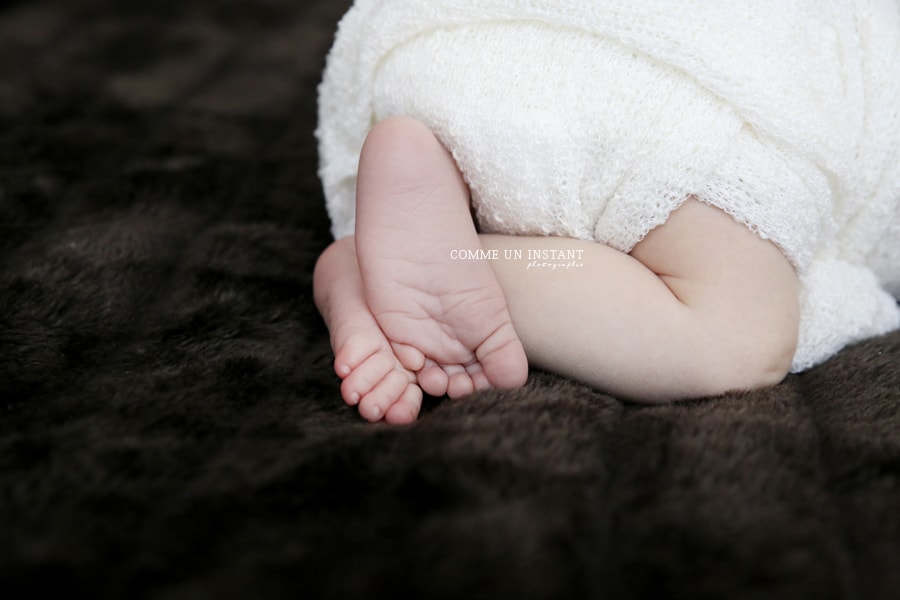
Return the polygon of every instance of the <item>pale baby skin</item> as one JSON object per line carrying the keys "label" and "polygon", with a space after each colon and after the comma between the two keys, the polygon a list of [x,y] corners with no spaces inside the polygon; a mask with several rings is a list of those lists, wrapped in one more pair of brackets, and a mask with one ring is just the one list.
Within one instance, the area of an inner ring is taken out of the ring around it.
{"label": "pale baby skin", "polygon": [[[472,217],[469,191],[451,155],[424,124],[409,117],[391,117],[373,126],[361,151],[358,174],[355,235],[338,239],[324,251],[314,270],[315,301],[329,329],[344,402],[356,406],[364,419],[405,425],[418,417],[424,393],[455,398],[488,388],[516,388],[526,383],[529,364],[570,377],[629,401],[657,403],[775,385],[788,373],[797,343],[799,323],[799,282],[793,267],[780,250],[720,210],[691,197],[627,254],[599,243],[567,238],[479,234]],[[501,257],[529,255],[579,257],[577,263],[556,269]],[[498,257],[494,260],[460,260],[466,257]]]}

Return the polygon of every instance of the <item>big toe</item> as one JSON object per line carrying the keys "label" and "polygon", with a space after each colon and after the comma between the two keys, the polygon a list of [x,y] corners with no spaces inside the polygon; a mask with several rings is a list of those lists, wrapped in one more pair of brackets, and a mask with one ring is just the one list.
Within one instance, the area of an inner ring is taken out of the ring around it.
{"label": "big toe", "polygon": [[481,346],[477,354],[485,375],[490,384],[495,388],[510,389],[521,387],[526,383],[528,374],[528,364],[526,355],[521,343],[509,324],[507,330],[501,329]]}

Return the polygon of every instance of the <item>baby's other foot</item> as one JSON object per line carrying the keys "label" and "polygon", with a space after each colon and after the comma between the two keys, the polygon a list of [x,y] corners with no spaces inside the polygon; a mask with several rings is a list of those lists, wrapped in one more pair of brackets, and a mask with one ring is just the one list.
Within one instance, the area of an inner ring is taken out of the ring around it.
{"label": "baby's other foot", "polygon": [[429,361],[418,375],[419,384],[429,394],[456,397],[487,387],[512,388],[523,385],[527,376],[527,358],[513,327],[504,295],[489,264],[484,260],[463,260],[482,249],[469,209],[469,191],[450,154],[421,122],[406,118],[393,118],[377,124],[368,136],[360,160],[358,185],[356,250],[367,304],[388,340],[418,349]]}
{"label": "baby's other foot", "polygon": [[314,289],[316,303],[330,331],[332,347],[335,353],[334,369],[342,379],[341,394],[345,402],[357,407],[362,417],[370,421],[385,420],[390,423],[405,424],[416,420],[421,407],[422,391],[415,382],[415,375],[400,362],[398,355],[407,363],[419,368],[424,364],[424,357],[413,348],[400,345],[392,346],[379,327],[366,304],[356,258],[354,240],[352,236],[335,242],[325,250],[317,263],[314,276]]}
{"label": "baby's other foot", "polygon": [[[407,424],[415,421],[421,408],[422,391],[416,384],[415,376],[400,363],[386,339],[369,313],[368,318],[357,316],[357,322],[350,333],[339,333],[335,338],[335,372],[342,378],[341,393],[346,404],[358,407],[360,415],[371,423],[383,419],[392,424]],[[362,321],[367,321],[369,325],[360,327]]]}

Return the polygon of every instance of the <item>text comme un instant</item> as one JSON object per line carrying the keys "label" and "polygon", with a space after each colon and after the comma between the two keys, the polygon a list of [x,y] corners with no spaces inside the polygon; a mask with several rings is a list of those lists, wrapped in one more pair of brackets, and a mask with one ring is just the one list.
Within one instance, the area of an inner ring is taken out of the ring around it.
{"label": "text comme un instant", "polygon": [[501,252],[499,249],[460,249],[458,250],[451,250],[450,255],[451,260],[498,260],[502,258],[508,260],[543,260],[570,261],[583,260],[583,249],[570,249],[566,250],[550,249],[529,249],[525,251],[518,249],[506,249]]}

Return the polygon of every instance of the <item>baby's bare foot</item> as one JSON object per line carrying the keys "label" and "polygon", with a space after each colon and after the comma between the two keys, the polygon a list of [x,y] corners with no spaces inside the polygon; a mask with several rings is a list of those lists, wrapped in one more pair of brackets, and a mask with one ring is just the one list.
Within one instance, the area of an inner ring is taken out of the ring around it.
{"label": "baby's bare foot", "polygon": [[468,206],[468,189],[451,156],[424,125],[412,119],[396,118],[379,123],[369,134],[360,159],[357,202],[357,253],[366,301],[383,332],[392,343],[415,348],[427,358],[422,367],[402,361],[410,370],[418,370],[418,383],[428,394],[456,397],[489,387],[511,388],[523,385],[527,376],[527,360],[508,313],[505,297],[488,262],[457,260],[453,252],[482,249]]}
{"label": "baby's bare foot", "polygon": [[342,378],[341,393],[346,403],[358,407],[360,415],[370,421],[384,420],[393,424],[407,424],[415,420],[419,413],[422,401],[422,391],[415,382],[415,375],[400,362],[396,355],[403,356],[407,363],[424,365],[424,358],[414,349],[398,345],[394,348],[382,332],[365,302],[352,238],[345,238],[336,242],[325,251],[316,266],[315,285],[316,302],[331,333],[332,346],[335,353],[334,371]]}

